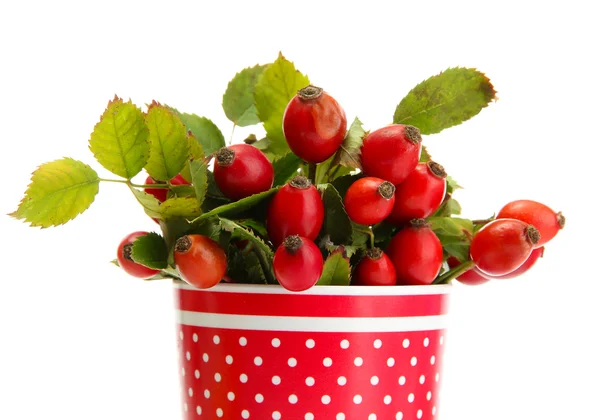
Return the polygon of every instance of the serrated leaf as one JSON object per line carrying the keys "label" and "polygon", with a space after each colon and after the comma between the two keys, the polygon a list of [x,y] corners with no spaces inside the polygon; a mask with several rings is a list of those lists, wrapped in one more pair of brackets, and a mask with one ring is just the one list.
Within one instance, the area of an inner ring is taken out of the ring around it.
{"label": "serrated leaf", "polygon": [[140,236],[133,242],[131,256],[134,261],[149,268],[156,269],[163,269],[167,268],[168,249],[165,241],[161,235],[151,232],[146,235]]}
{"label": "serrated leaf", "polygon": [[470,245],[471,241],[465,236],[464,237],[447,235],[440,234],[438,237],[439,238],[445,253],[450,256],[454,256],[456,258],[461,262],[469,261],[469,253]]}
{"label": "serrated leaf", "polygon": [[259,118],[263,123],[268,138],[270,142],[268,150],[276,156],[282,156],[290,151],[284,136],[282,125],[284,111],[291,99],[296,95],[298,90],[302,89],[310,84],[308,77],[299,72],[295,67],[293,63],[289,61],[280,53],[277,59],[264,70],[255,87],[254,98]]}
{"label": "serrated leaf", "polygon": [[427,222],[431,224],[431,229],[437,234],[456,236],[472,235],[473,229],[473,224],[471,220],[467,219],[452,217],[428,217]]}
{"label": "serrated leaf", "polygon": [[336,159],[337,155],[333,155],[333,156],[317,165],[316,176],[316,184],[325,184],[341,177],[347,175],[352,172],[353,168],[342,166],[333,162]]}
{"label": "serrated leaf", "polygon": [[335,156],[332,166],[337,166],[338,164],[352,168],[358,169],[362,169],[360,158],[361,154],[361,150],[364,138],[367,134],[363,127],[363,123],[356,117],[350,126],[347,132],[343,142]]}
{"label": "serrated leaf", "polygon": [[220,215],[236,214],[252,208],[275,193],[279,188],[276,187],[264,192],[247,197],[234,202],[225,204],[215,208],[205,213],[191,222],[196,222],[209,217]]}
{"label": "serrated leaf", "polygon": [[341,252],[334,252],[325,260],[322,274],[316,285],[349,285],[350,281],[350,263],[348,258],[345,258]]}
{"label": "serrated leaf", "polygon": [[419,162],[427,162],[431,160],[432,158],[425,146],[422,145],[421,148],[421,152],[419,160]]}
{"label": "serrated leaf", "polygon": [[268,260],[272,262],[273,256],[274,256],[273,251],[262,239],[257,236],[249,229],[231,220],[225,218],[219,217],[221,229],[234,233],[234,238],[239,238],[247,240],[251,242],[266,255]]}
{"label": "serrated leaf", "polygon": [[149,217],[153,218],[160,219],[161,217],[160,201],[155,198],[154,196],[136,188],[130,187],[130,189],[138,202],[143,208],[145,212]]}
{"label": "serrated leaf", "polygon": [[235,75],[228,85],[223,97],[222,103],[223,109],[228,119],[238,126],[249,126],[260,122],[254,102],[254,93],[256,82],[267,66],[264,65],[258,65],[244,69]]}
{"label": "serrated leaf", "polygon": [[208,187],[208,166],[203,158],[199,160],[193,160],[189,162],[192,181],[192,185],[194,186],[197,203],[200,208],[205,201],[206,194]]}
{"label": "serrated leaf", "polygon": [[192,132],[194,136],[201,145],[206,156],[210,155],[226,145],[224,137],[222,133],[219,129],[210,119],[193,114],[180,113],[179,118],[186,128]]}
{"label": "serrated leaf", "polygon": [[463,189],[463,187],[458,184],[456,180],[449,176],[447,176],[446,179],[447,192],[448,194],[452,194],[458,189]]}
{"label": "serrated leaf", "polygon": [[302,164],[302,160],[292,153],[288,153],[288,154],[273,161],[274,179],[273,186],[279,186],[283,185],[290,179],[294,176],[298,174],[298,170]]}
{"label": "serrated leaf", "polygon": [[68,157],[40,165],[33,173],[31,181],[17,210],[9,215],[13,218],[25,220],[33,227],[40,227],[44,228],[61,225],[71,220],[89,208],[98,192],[100,179],[95,171],[89,166],[79,161]]}
{"label": "serrated leaf", "polygon": [[445,200],[434,214],[434,216],[439,216],[441,217],[455,215],[461,215],[462,209],[458,201],[451,197]]}
{"label": "serrated leaf", "polygon": [[329,235],[331,241],[336,244],[345,244],[351,241],[353,231],[351,222],[345,210],[342,198],[333,185],[327,184],[321,191],[323,202],[325,209],[325,217],[322,230],[324,234]]}
{"label": "serrated leaf", "polygon": [[460,124],[476,115],[496,97],[496,92],[488,77],[476,69],[456,67],[447,70],[422,82],[410,91],[397,107],[392,121],[397,124],[409,124],[417,127],[424,135],[437,133],[447,128]]}
{"label": "serrated leaf", "polygon": [[148,125],[150,146],[150,156],[145,168],[149,175],[157,180],[163,181],[167,181],[179,174],[184,167],[190,155],[190,144],[188,139],[187,130],[176,114],[169,108],[153,101],[148,110],[146,117],[146,124]]}
{"label": "serrated leaf", "polygon": [[189,158],[180,174],[186,181],[191,183],[192,181],[190,165],[190,160],[197,160],[205,158],[204,151],[201,145],[190,130],[188,133],[188,141],[190,146],[188,159]]}
{"label": "serrated leaf", "polygon": [[149,133],[142,111],[130,101],[125,102],[115,95],[114,99],[110,101],[100,120],[95,126],[89,140],[89,147],[97,161],[105,168],[116,175],[130,180],[143,169],[147,162],[150,152],[150,145],[148,139]]}
{"label": "serrated leaf", "polygon": [[263,237],[268,237],[268,233],[266,228],[264,224],[256,220],[252,219],[241,219],[243,220],[238,220],[238,224],[239,224],[244,227],[249,228],[253,230],[259,235]]}
{"label": "serrated leaf", "polygon": [[244,268],[245,272],[244,281],[245,283],[254,284],[268,284],[268,281],[261,264],[260,260],[256,254],[252,252],[245,256],[244,260]]}
{"label": "serrated leaf", "polygon": [[197,217],[202,214],[202,212],[195,197],[173,197],[160,204],[160,218],[163,220],[168,220],[172,218],[181,217],[187,219],[191,219]]}

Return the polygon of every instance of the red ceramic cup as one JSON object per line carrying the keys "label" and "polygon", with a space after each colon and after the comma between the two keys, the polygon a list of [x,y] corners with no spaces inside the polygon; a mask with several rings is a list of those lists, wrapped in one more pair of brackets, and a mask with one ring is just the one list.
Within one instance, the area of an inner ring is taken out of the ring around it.
{"label": "red ceramic cup", "polygon": [[184,419],[331,420],[428,420],[437,418],[442,356],[450,286],[316,286],[304,292],[289,292],[279,286],[222,284],[208,290],[199,290],[176,281],[175,291]]}

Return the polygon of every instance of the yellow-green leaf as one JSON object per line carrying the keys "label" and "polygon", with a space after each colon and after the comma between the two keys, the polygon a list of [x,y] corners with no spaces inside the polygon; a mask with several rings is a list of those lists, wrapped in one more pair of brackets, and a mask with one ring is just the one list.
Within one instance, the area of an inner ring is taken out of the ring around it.
{"label": "yellow-green leaf", "polygon": [[69,158],[64,158],[41,165],[33,174],[30,184],[17,210],[9,215],[15,218],[22,219],[36,227],[47,227],[61,225],[73,219],[84,211],[90,206],[99,190],[99,178],[96,172],[89,166],[79,161]]}
{"label": "yellow-green leaf", "polygon": [[349,259],[344,257],[342,252],[336,251],[329,256],[324,262],[323,271],[321,276],[316,285],[349,285],[350,281],[350,264]]}
{"label": "yellow-green leaf", "polygon": [[202,159],[205,157],[203,147],[190,130],[188,130],[189,154],[189,159],[186,163],[180,174],[187,181],[191,183],[192,181],[191,171],[190,164],[190,160]]}
{"label": "yellow-green leaf", "polygon": [[89,141],[90,149],[99,163],[108,170],[115,174],[124,178],[130,179],[140,172],[146,164],[150,153],[150,146],[148,140],[148,129],[145,123],[142,111],[130,101],[126,102],[116,96],[109,103],[99,122],[95,126]]}
{"label": "yellow-green leaf", "polygon": [[205,154],[210,155],[222,147],[225,147],[225,140],[223,134],[219,129],[210,119],[193,114],[179,113],[179,117],[187,129],[191,131],[198,142],[203,148]]}
{"label": "yellow-green leaf", "polygon": [[206,162],[202,159],[190,161],[190,164],[192,183],[194,187],[197,203],[200,208],[204,202],[208,186],[208,168]]}
{"label": "yellow-green leaf", "polygon": [[169,108],[153,101],[148,110],[146,117],[146,121],[149,130],[150,150],[150,156],[145,168],[149,175],[158,180],[163,181],[167,181],[178,175],[183,168],[188,159],[190,152],[190,145],[187,134],[186,128],[177,115]]}
{"label": "yellow-green leaf", "polygon": [[223,96],[222,105],[227,118],[239,126],[249,126],[260,122],[254,102],[254,91],[257,80],[267,66],[261,65],[256,66],[244,69],[235,75],[233,79],[229,82],[227,89]]}
{"label": "yellow-green leaf", "polygon": [[189,219],[199,216],[202,212],[195,197],[175,197],[168,199],[164,202],[160,204],[160,219],[167,220],[174,218],[181,217]]}
{"label": "yellow-green leaf", "polygon": [[131,190],[139,204],[142,206],[146,214],[150,217],[159,219],[161,218],[160,209],[160,201],[154,196],[136,188],[130,187]]}

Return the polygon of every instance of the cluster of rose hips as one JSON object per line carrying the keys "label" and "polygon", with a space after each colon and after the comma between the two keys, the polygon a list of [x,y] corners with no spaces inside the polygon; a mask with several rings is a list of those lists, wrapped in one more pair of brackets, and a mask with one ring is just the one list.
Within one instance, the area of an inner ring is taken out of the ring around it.
{"label": "cluster of rose hips", "polygon": [[[396,231],[385,250],[375,247],[373,243],[353,269],[351,283],[355,285],[428,285],[440,274],[444,261],[442,244],[425,219],[435,214],[446,196],[446,173],[441,165],[433,161],[419,162],[422,150],[420,130],[410,125],[392,124],[368,133],[363,140],[359,156],[362,176],[352,183],[342,200],[349,219],[372,234],[372,227],[383,222],[394,226]],[[300,292],[314,286],[322,275],[324,261],[321,250],[315,243],[321,231],[325,215],[324,201],[315,185],[304,175],[294,177],[277,191],[271,200],[266,217],[267,236],[274,248],[273,270],[276,280],[287,289]],[[528,270],[542,253],[543,245],[553,238],[564,223],[564,218],[541,203],[522,200],[507,204],[495,218],[477,231],[471,240],[470,255],[475,267],[459,275],[458,280],[466,284],[480,284],[492,278],[510,278]],[[347,123],[345,112],[336,100],[320,88],[307,85],[288,103],[283,118],[283,130],[288,146],[295,155],[313,167],[331,158],[340,148],[346,135]],[[214,179],[219,190],[231,200],[238,200],[270,189],[274,181],[274,170],[271,162],[261,150],[249,144],[238,144],[220,149],[215,155]],[[197,288],[211,287],[224,279],[227,269],[227,258],[223,249],[213,239],[197,234],[188,234],[178,239],[175,245],[174,256],[175,265],[183,279]],[[144,232],[136,232],[123,240],[119,247],[119,263],[128,273],[140,277],[149,277],[159,272],[135,263],[131,257],[131,242]],[[166,189],[146,189],[160,201],[166,201]],[[172,185],[188,183],[179,176],[170,181]],[[460,262],[451,256],[447,262],[451,269]],[[147,183],[155,183],[149,177]]]}

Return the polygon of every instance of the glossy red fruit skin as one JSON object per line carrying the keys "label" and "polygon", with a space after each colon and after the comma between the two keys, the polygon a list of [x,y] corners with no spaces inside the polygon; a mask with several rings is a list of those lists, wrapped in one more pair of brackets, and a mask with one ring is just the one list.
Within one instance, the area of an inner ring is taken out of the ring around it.
{"label": "glossy red fruit skin", "polygon": [[396,186],[395,199],[395,204],[387,220],[389,223],[400,226],[413,219],[418,218],[426,218],[430,216],[438,209],[444,198],[446,193],[446,188],[445,171],[443,176],[436,175],[430,167],[431,163],[420,162],[407,178],[403,182]]}
{"label": "glossy red fruit skin", "polygon": [[286,237],[292,235],[299,235],[313,241],[317,238],[323,223],[324,217],[324,206],[321,196],[315,186],[311,185],[306,188],[301,188],[295,187],[295,178],[280,189],[274,196],[269,205],[266,225],[269,237],[272,243],[277,247],[281,244]]}
{"label": "glossy red fruit skin", "polygon": [[178,250],[178,240],[174,254],[175,265],[184,281],[197,288],[204,289],[212,287],[220,282],[225,276],[227,268],[227,259],[224,250],[220,247],[218,243],[209,237],[197,234],[185,235],[191,242],[189,249],[182,251]]}
{"label": "glossy red fruit skin", "polygon": [[227,147],[235,153],[233,160],[230,164],[221,164],[217,161],[214,166],[214,175],[215,181],[218,187],[224,195],[233,200],[238,200],[259,193],[269,190],[272,187],[274,179],[274,170],[272,165],[268,158],[257,148],[251,145],[245,144],[237,144]]}
{"label": "glossy red fruit skin", "polygon": [[528,239],[528,227],[535,229],[533,226],[516,219],[497,219],[488,223],[477,232],[474,236],[470,246],[470,255],[476,266],[484,275],[499,276],[505,275],[515,270],[525,262],[530,255],[533,249],[533,245],[532,241]]}
{"label": "glossy red fruit skin", "polygon": [[[145,188],[144,191],[145,192],[152,195],[156,198],[161,202],[167,201],[168,188]],[[185,180],[180,174],[179,174],[170,180],[171,185],[189,185],[190,183]],[[153,185],[158,183],[151,177],[149,175],[144,182],[148,185]]]}
{"label": "glossy red fruit skin", "polygon": [[510,218],[520,220],[537,228],[541,236],[540,240],[533,248],[538,248],[544,245],[554,238],[557,234],[564,226],[564,216],[560,213],[556,212],[544,204],[531,200],[515,200],[505,205],[498,213],[497,218]]}
{"label": "glossy red fruit skin", "polygon": [[379,193],[380,186],[386,181],[382,179],[374,177],[365,177],[359,179],[353,183],[347,191],[344,198],[344,205],[347,213],[351,220],[362,225],[373,225],[381,222],[388,217],[394,206],[395,199],[394,194],[394,185],[387,183],[391,190],[391,198],[386,198]]}
{"label": "glossy red fruit skin", "polygon": [[543,257],[544,247],[534,248],[527,260],[515,270],[505,275],[498,276],[494,276],[486,275],[486,277],[492,280],[497,279],[503,280],[504,279],[510,279],[515,278],[523,274],[529,270],[536,262],[540,257]]}
{"label": "glossy red fruit skin", "polygon": [[352,285],[377,286],[391,286],[396,284],[396,271],[391,259],[384,253],[383,252],[379,258],[373,258],[368,255],[364,256],[356,266],[352,275]]}
{"label": "glossy red fruit skin", "polygon": [[[336,100],[324,91],[316,99],[302,99],[302,90],[287,104],[283,118],[283,129],[286,140],[293,153],[305,161],[311,163],[319,163],[325,161],[338,150],[344,139],[347,126],[347,120],[345,112]],[[308,88],[321,89],[309,86]]]}
{"label": "glossy red fruit skin", "polygon": [[396,270],[397,280],[397,284],[402,285],[430,285],[439,273],[443,262],[443,252],[441,242],[429,226],[417,227],[407,226],[394,235],[387,248],[386,253],[390,258]]}
{"label": "glossy red fruit skin", "polygon": [[[477,267],[473,267],[473,268],[467,271],[456,278],[457,281],[463,284],[468,285],[480,285],[486,283],[491,280],[478,270]],[[448,264],[451,269],[459,265],[461,263],[454,257],[448,257]]]}
{"label": "glossy red fruit skin", "polygon": [[290,252],[283,243],[277,249],[274,256],[273,265],[274,273],[277,280],[285,289],[292,291],[301,291],[306,290],[314,286],[320,278],[323,268],[323,258],[321,252],[314,242],[307,238],[300,237],[302,244],[294,253]]}
{"label": "glossy red fruit skin", "polygon": [[414,127],[400,124],[393,124],[373,131],[365,137],[361,150],[361,160],[363,171],[366,175],[384,179],[392,183],[396,186],[405,180],[416,167],[421,153],[421,138],[419,130]]}
{"label": "glossy red fruit skin", "polygon": [[125,247],[132,244],[138,237],[147,235],[149,232],[140,231],[136,231],[123,238],[118,247],[117,254],[117,259],[120,266],[126,273],[134,277],[145,279],[149,278],[160,272],[159,270],[149,268],[137,263],[126,255],[130,255],[130,251],[126,251]]}

